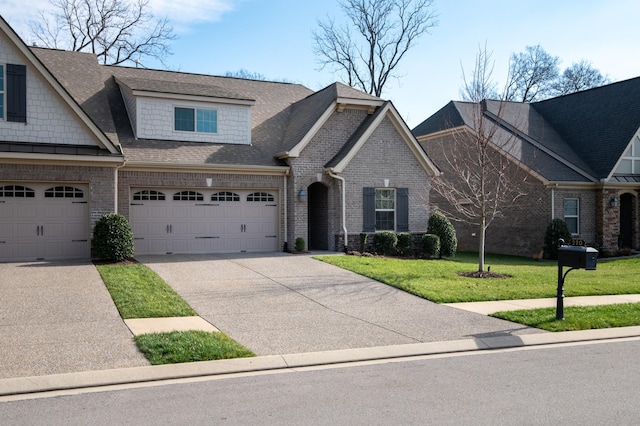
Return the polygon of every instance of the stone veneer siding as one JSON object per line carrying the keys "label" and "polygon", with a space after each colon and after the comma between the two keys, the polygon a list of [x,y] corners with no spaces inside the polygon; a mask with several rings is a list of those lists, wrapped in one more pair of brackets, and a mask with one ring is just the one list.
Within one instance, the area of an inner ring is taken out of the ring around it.
{"label": "stone veneer siding", "polygon": [[[390,179],[389,188],[409,188],[409,229],[413,232],[424,232],[427,226],[430,182],[430,178],[406,144],[389,118],[385,118],[340,176],[346,180],[346,225],[350,241],[363,231],[363,187],[384,187],[384,179]],[[307,187],[317,181],[317,174],[322,173],[325,164],[331,160],[367,116],[367,112],[359,109],[346,109],[342,112],[335,112],[297,159],[290,159],[292,170],[289,191],[292,224],[289,228],[289,241],[294,241],[296,237],[301,237],[308,241],[307,200],[300,199],[297,195],[301,187]],[[325,174],[320,181],[328,187],[328,241],[330,250],[343,250],[341,182]]]}
{"label": "stone veneer siding", "polygon": [[102,215],[115,212],[115,167],[109,167],[73,166],[20,164],[0,164],[0,181],[20,182],[18,181],[31,182],[74,183],[82,183],[89,184],[90,190],[89,207],[91,228]]}

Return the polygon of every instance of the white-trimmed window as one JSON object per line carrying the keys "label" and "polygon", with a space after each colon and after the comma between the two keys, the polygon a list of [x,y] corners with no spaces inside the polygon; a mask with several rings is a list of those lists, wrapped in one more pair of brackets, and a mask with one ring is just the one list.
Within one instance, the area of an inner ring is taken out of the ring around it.
{"label": "white-trimmed window", "polygon": [[217,111],[210,109],[201,109],[181,107],[174,107],[174,129],[177,131],[182,131],[204,133],[217,133]]}
{"label": "white-trimmed window", "polygon": [[375,219],[376,223],[375,228],[377,230],[388,230],[395,231],[396,198],[396,193],[394,188],[376,188],[375,193]]}
{"label": "white-trimmed window", "polygon": [[629,175],[635,175],[640,174],[640,137],[635,137],[633,142],[626,152],[624,154],[615,172],[616,174]]}
{"label": "white-trimmed window", "polygon": [[564,220],[567,225],[570,232],[574,235],[579,234],[579,198],[564,198]]}

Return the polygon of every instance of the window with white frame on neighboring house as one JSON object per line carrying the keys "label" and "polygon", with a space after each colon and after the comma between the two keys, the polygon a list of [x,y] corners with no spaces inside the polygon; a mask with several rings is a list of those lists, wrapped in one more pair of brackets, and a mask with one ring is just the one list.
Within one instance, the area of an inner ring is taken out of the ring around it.
{"label": "window with white frame on neighboring house", "polygon": [[26,66],[13,64],[0,64],[0,120],[5,120],[11,122],[21,122],[26,123]]}
{"label": "window with white frame on neighboring house", "polygon": [[579,198],[564,198],[564,220],[568,227],[569,231],[573,234],[579,234]]}
{"label": "window with white frame on neighboring house", "polygon": [[615,174],[628,175],[635,175],[640,174],[640,137],[635,137],[633,142],[629,147],[625,153],[624,153],[616,170],[615,169]]}
{"label": "window with white frame on neighboring house", "polygon": [[205,133],[217,133],[217,111],[209,109],[190,108],[182,107],[175,107],[174,112],[174,129],[177,131],[181,131]]}
{"label": "window with white frame on neighboring house", "polygon": [[408,232],[408,188],[379,188],[365,187],[363,190],[364,201],[363,202],[364,209],[363,214],[363,232],[372,232],[386,230],[400,232]]}

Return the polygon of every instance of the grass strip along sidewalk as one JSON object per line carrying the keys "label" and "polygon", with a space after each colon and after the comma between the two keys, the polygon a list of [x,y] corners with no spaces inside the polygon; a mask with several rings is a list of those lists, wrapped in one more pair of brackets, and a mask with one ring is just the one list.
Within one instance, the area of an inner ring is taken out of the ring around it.
{"label": "grass strip along sidewalk", "polygon": [[[546,298],[555,298],[557,287],[557,262],[540,261],[514,256],[486,255],[486,265],[491,265],[491,271],[509,276],[505,278],[469,278],[458,274],[477,270],[477,253],[458,253],[454,259],[433,260],[348,256],[320,256],[318,259],[379,281],[437,303],[447,303]],[[565,321],[555,321],[555,308],[494,313],[496,317],[551,331],[563,331],[640,325],[640,304],[628,304],[591,307],[565,307]],[[599,260],[596,271],[574,270],[565,280],[565,297],[582,296],[629,294],[640,294],[640,257],[610,260]]]}
{"label": "grass strip along sidewalk", "polygon": [[[192,316],[198,315],[183,299],[154,272],[144,265],[136,263],[129,264],[109,264],[96,266],[120,314],[123,319]],[[152,365],[248,357],[256,355],[223,333],[197,331],[193,331],[177,331],[165,333],[151,333],[135,336],[135,342]]]}

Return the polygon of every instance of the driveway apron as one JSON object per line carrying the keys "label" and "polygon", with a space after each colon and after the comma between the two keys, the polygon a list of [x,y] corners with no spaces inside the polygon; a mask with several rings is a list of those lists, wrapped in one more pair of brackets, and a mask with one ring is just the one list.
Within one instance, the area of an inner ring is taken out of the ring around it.
{"label": "driveway apron", "polygon": [[219,329],[260,355],[267,355],[321,351],[495,336],[508,336],[537,333],[541,331],[486,316],[436,304],[359,275],[322,262],[305,255],[293,255],[282,253],[261,254],[141,256],[137,259],[146,264],[156,272],[186,300],[200,315]]}
{"label": "driveway apron", "polygon": [[120,317],[95,267],[89,262],[33,262],[0,264],[0,357],[0,379],[150,365],[136,347],[131,333]]}

